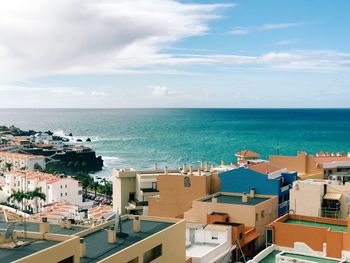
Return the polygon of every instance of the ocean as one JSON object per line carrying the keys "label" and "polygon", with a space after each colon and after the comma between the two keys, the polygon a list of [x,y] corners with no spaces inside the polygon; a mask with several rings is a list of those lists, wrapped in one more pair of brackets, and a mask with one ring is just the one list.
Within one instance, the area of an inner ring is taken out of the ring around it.
{"label": "ocean", "polygon": [[110,177],[113,168],[125,168],[129,167],[143,169],[152,167],[153,163],[171,168],[179,167],[184,163],[198,166],[200,160],[218,164],[222,160],[228,162],[235,161],[234,153],[244,149],[250,149],[261,153],[263,157],[273,154],[295,155],[299,151],[306,151],[310,153],[321,151],[340,151],[347,153],[350,149],[350,109],[0,109],[0,125],[13,125],[25,130],[31,129],[43,131],[50,130],[59,135],[73,133],[74,139],[80,138],[84,140],[91,138],[93,142],[84,144],[94,149],[98,155],[103,157],[105,168],[96,175]]}

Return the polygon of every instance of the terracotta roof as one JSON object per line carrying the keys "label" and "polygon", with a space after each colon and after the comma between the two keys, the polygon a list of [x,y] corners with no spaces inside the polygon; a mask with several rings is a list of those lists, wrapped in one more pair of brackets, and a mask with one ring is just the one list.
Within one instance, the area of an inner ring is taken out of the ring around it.
{"label": "terracotta roof", "polygon": [[245,150],[235,153],[235,156],[244,157],[260,157],[260,154],[256,152],[249,150]]}
{"label": "terracotta roof", "polygon": [[329,156],[327,157],[315,157],[315,162],[318,163],[322,164],[323,163],[329,162],[344,161],[350,161],[350,158],[346,156]]}
{"label": "terracotta roof", "polygon": [[52,175],[53,174],[44,173],[36,171],[15,171],[6,173],[8,175],[20,177],[26,177],[28,181],[29,180],[33,180],[36,179],[40,181],[45,181],[49,184],[52,184],[60,181],[64,179],[74,180],[76,179],[70,178],[62,178]]}
{"label": "terracotta roof", "polygon": [[18,137],[14,137],[10,140],[17,142],[25,142],[23,141],[29,142],[29,139],[28,138]]}
{"label": "terracotta roof", "polygon": [[17,153],[7,152],[0,152],[0,156],[13,158],[24,159],[29,159],[44,158],[44,156],[38,155],[21,154]]}
{"label": "terracotta roof", "polygon": [[247,167],[250,169],[260,173],[265,174],[271,173],[283,169],[279,166],[268,162],[263,162],[261,163],[250,165]]}

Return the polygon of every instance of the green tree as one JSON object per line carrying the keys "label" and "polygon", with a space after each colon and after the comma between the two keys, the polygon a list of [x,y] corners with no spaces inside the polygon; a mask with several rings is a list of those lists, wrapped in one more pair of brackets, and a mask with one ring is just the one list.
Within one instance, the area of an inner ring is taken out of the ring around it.
{"label": "green tree", "polygon": [[40,164],[36,163],[34,165],[34,169],[40,171],[42,171],[42,166]]}
{"label": "green tree", "polygon": [[83,187],[83,190],[86,192],[87,187],[91,186],[92,182],[93,184],[93,178],[88,174],[83,172],[79,172],[77,173],[72,177],[75,179],[81,182]]}
{"label": "green tree", "polygon": [[11,171],[13,164],[11,163],[7,163],[6,161],[5,166],[8,171]]}
{"label": "green tree", "polygon": [[7,201],[11,202],[16,201],[18,204],[21,203],[22,210],[23,212],[23,204],[24,206],[23,201],[25,199],[29,199],[26,197],[28,197],[27,193],[23,192],[25,191],[20,190],[16,191],[17,190],[12,190],[12,191],[11,195],[7,198]]}
{"label": "green tree", "polygon": [[42,191],[41,187],[38,187],[34,189],[34,190],[27,193],[27,196],[29,200],[35,200],[36,206],[36,211],[38,214],[39,210],[38,199],[45,201],[46,200],[46,196]]}

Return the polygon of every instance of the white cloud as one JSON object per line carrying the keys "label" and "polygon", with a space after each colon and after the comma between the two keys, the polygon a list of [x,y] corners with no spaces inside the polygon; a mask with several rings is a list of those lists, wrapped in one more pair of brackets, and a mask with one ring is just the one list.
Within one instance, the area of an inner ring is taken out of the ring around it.
{"label": "white cloud", "polygon": [[234,29],[230,31],[229,34],[236,35],[244,35],[253,33],[261,31],[274,30],[291,28],[295,27],[299,27],[311,24],[309,23],[277,23],[273,24],[271,23],[267,23],[269,24],[265,24],[256,26],[237,26],[233,28]]}
{"label": "white cloud", "polygon": [[218,10],[233,5],[211,4],[192,4],[182,3],[175,0],[99,0],[54,0],[50,1],[42,0],[14,0],[1,2],[0,13],[0,76],[4,82],[4,75],[7,81],[16,80],[31,77],[61,73],[88,72],[110,72],[127,69],[131,66],[143,65],[142,59],[147,58],[152,59],[156,58],[162,48],[174,42],[187,37],[204,34],[208,31],[207,22],[212,19],[218,18]]}
{"label": "white cloud", "polygon": [[176,94],[175,93],[175,92],[170,90],[168,87],[162,86],[151,86],[152,90],[152,95],[156,97],[169,97]]}

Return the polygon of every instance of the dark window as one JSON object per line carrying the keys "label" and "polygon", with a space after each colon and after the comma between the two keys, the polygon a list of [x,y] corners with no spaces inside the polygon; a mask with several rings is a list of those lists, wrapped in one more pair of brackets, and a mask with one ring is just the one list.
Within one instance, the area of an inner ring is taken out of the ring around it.
{"label": "dark window", "polygon": [[143,261],[144,263],[148,263],[154,260],[162,255],[162,244],[159,245],[144,253],[144,257]]}
{"label": "dark window", "polygon": [[129,263],[138,263],[139,262],[139,258],[137,257],[129,261],[127,262]]}
{"label": "dark window", "polygon": [[240,233],[239,236],[239,240],[243,239],[243,233]]}
{"label": "dark window", "polygon": [[56,263],[74,263],[74,256],[72,256],[70,257],[65,259],[58,262]]}

